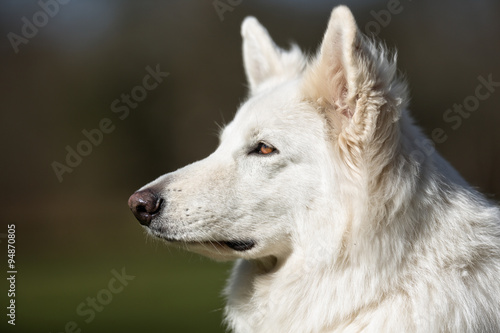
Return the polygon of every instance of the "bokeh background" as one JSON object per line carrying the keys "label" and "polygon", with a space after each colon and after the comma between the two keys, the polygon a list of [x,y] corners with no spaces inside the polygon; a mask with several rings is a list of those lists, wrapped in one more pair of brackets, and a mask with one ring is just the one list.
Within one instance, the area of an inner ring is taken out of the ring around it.
{"label": "bokeh background", "polygon": [[[268,1],[262,0],[146,1],[76,0],[60,5],[56,13],[15,51],[8,37],[10,32],[22,36],[23,16],[33,23],[33,16],[42,9],[38,1],[4,0],[0,3],[0,92],[2,157],[0,214],[1,218],[2,277],[7,270],[7,224],[16,224],[17,311],[16,326],[7,325],[4,313],[0,325],[1,332],[64,332],[79,329],[83,332],[223,332],[221,322],[223,302],[220,292],[230,271],[230,263],[216,263],[198,256],[177,251],[146,237],[127,207],[128,196],[138,188],[160,175],[207,156],[217,145],[217,125],[229,121],[246,94],[241,57],[240,23],[245,16],[254,15],[267,27],[277,44],[285,47],[294,41],[310,54],[315,51],[321,40],[331,10],[340,1]],[[434,128],[443,128],[448,138],[434,147],[449,160],[468,181],[497,202],[500,197],[500,87],[454,130],[443,118],[445,111],[475,93],[479,75],[500,82],[500,2],[496,0],[464,1],[400,0],[397,13],[378,21],[376,17],[394,5],[394,0],[344,0],[353,11],[363,32],[368,27],[390,46],[399,49],[399,67],[410,83],[413,116],[429,135]],[[82,130],[96,129],[103,118],[109,118],[115,127],[71,173],[65,173],[60,183],[52,167],[54,160],[65,164],[66,146],[75,148],[84,137]],[[170,74],[136,106],[124,120],[111,110],[111,103],[142,83],[147,65]],[[113,272],[123,270],[134,279],[111,299],[106,297]],[[92,320],[77,313],[77,308],[97,296],[106,303]],[[6,312],[8,286],[3,277],[1,308]],[[219,14],[213,5],[226,6],[226,11]]]}

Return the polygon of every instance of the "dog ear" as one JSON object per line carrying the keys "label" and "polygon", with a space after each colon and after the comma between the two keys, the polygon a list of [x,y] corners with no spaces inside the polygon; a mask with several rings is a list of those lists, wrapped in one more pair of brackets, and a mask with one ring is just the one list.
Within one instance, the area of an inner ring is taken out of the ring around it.
{"label": "dog ear", "polygon": [[278,83],[282,80],[292,78],[302,72],[305,66],[305,60],[299,48],[295,45],[288,51],[282,49],[276,45],[265,28],[253,17],[247,17],[243,22],[241,28],[241,32],[243,39],[243,57],[246,74],[250,89],[253,94],[258,89],[265,83]]}
{"label": "dog ear", "polygon": [[353,16],[349,9],[344,6],[337,6],[333,11],[318,54],[306,71],[303,83],[303,91],[307,99],[317,104],[318,108],[324,112],[331,127],[332,136],[339,144],[338,146],[351,167],[356,168],[367,147],[383,141],[395,131],[393,124],[398,120],[406,95],[406,85],[397,81],[395,57],[391,60],[387,59],[387,51],[362,35],[359,31]]}

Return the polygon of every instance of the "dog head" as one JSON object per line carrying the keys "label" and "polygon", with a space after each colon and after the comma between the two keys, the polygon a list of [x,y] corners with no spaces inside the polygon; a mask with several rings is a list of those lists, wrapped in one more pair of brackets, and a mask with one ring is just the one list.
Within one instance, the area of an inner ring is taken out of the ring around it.
{"label": "dog head", "polygon": [[[387,59],[384,50],[376,46],[361,35],[349,10],[342,6],[334,9],[318,55],[309,61],[295,45],[288,51],[277,47],[264,27],[253,17],[246,18],[242,25],[244,63],[249,86],[249,97],[238,110],[234,119],[222,132],[219,147],[207,158],[165,175],[145,186],[130,197],[129,204],[134,214],[150,233],[171,243],[184,246],[189,250],[220,259],[276,257],[284,256],[292,250],[303,234],[310,232],[329,232],[347,227],[341,223],[347,218],[345,206],[351,204],[357,194],[351,191],[353,182],[363,182],[364,186],[371,186],[364,177],[369,174],[371,179],[380,173],[383,165],[376,170],[370,169],[369,159],[379,159],[381,150],[395,149],[394,144],[398,129],[395,125],[403,105],[404,87],[395,80],[395,63]],[[318,220],[324,221],[321,225],[314,223]]]}

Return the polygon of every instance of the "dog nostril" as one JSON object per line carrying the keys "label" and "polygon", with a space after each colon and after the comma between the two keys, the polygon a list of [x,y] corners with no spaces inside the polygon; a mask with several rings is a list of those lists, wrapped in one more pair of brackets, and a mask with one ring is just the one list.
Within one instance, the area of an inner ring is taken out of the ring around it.
{"label": "dog nostril", "polygon": [[142,205],[138,205],[140,206],[137,206],[136,210],[138,211],[136,212],[143,213],[141,212],[146,212],[146,207]]}
{"label": "dog nostril", "polygon": [[163,198],[159,198],[156,200],[156,204],[154,210],[149,214],[155,215],[159,213],[162,208],[164,200]]}
{"label": "dog nostril", "polygon": [[158,214],[161,210],[163,205],[164,200],[157,194],[148,189],[136,192],[129,198],[128,203],[131,210],[136,218],[142,225],[149,226],[153,217]]}

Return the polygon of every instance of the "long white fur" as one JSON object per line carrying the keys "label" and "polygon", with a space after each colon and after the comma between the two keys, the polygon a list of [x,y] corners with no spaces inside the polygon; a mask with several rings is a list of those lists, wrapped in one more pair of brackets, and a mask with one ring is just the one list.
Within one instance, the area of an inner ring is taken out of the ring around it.
{"label": "long white fur", "polygon": [[[413,123],[407,111],[406,85],[398,78],[395,59],[381,46],[361,35],[350,11],[341,5],[333,10],[319,53],[309,61],[295,45],[290,51],[279,49],[255,18],[246,18],[242,26],[244,61],[250,89],[249,99],[240,107],[233,121],[223,131],[219,148],[207,158],[160,178],[147,186],[158,190],[168,200],[161,218],[154,221],[150,229],[153,234],[166,239],[179,241],[190,250],[221,260],[238,259],[225,290],[228,302],[225,312],[227,325],[236,333],[379,332],[500,332],[500,210],[469,186],[438,153],[426,154],[419,148],[425,137]],[[217,244],[220,240],[253,239],[257,245],[248,251],[238,252]],[[278,153],[266,157],[250,153],[260,141],[278,148]]]}

